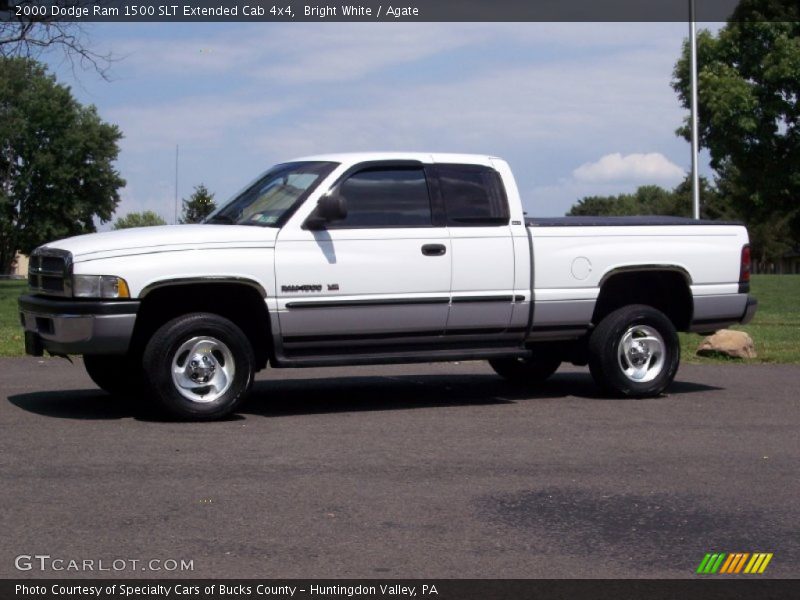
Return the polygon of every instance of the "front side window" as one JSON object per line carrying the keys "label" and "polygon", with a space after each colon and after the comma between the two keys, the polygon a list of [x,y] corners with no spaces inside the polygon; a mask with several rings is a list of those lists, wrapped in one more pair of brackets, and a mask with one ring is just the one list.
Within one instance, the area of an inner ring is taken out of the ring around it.
{"label": "front side window", "polygon": [[275,166],[227,203],[210,215],[205,222],[212,224],[230,224],[268,226],[276,227],[281,225],[291,213],[338,164],[332,162],[310,161],[287,163]]}
{"label": "front side window", "polygon": [[495,170],[486,167],[467,165],[442,165],[436,167],[441,193],[444,200],[448,226],[508,225],[510,214],[506,197],[499,176]]}
{"label": "front side window", "polygon": [[339,193],[345,200],[347,207],[347,218],[329,223],[329,228],[408,227],[423,227],[432,225],[430,198],[425,174],[423,168],[389,168],[381,167],[357,172],[346,179],[339,188]]}

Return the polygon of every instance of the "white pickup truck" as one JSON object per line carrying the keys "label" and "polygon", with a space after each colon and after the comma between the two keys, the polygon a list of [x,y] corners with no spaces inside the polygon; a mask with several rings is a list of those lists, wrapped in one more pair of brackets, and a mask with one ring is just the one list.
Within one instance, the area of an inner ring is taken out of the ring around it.
{"label": "white pickup truck", "polygon": [[539,383],[554,373],[562,361],[588,366],[595,381],[610,394],[637,397],[658,395],[673,381],[680,359],[677,331],[707,332],[752,319],[757,301],[748,295],[750,255],[747,230],[739,224],[659,217],[601,218],[526,218],[512,172],[505,161],[491,156],[411,153],[367,153],[316,156],[279,164],[267,171],[201,224],[144,228],[84,235],[47,244],[32,253],[29,270],[30,293],[19,300],[27,353],[39,356],[46,350],[55,355],[82,354],[88,373],[101,388],[114,394],[139,390],[181,419],[216,419],[233,412],[250,389],[256,372],[266,367],[299,367],[487,359],[498,374],[519,383]]}

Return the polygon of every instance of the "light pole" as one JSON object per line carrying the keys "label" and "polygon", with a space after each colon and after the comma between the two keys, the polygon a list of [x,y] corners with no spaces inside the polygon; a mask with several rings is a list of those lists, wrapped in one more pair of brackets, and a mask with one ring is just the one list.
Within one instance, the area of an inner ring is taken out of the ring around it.
{"label": "light pole", "polygon": [[174,220],[174,224],[178,224],[178,169],[179,151],[179,147],[180,146],[176,145],[175,164],[175,174],[174,207],[174,213],[175,211]]}
{"label": "light pole", "polygon": [[689,0],[690,40],[690,60],[691,82],[691,142],[692,164],[692,188],[693,210],[693,219],[700,219],[699,175],[698,172],[698,109],[697,80],[697,56],[695,0]]}

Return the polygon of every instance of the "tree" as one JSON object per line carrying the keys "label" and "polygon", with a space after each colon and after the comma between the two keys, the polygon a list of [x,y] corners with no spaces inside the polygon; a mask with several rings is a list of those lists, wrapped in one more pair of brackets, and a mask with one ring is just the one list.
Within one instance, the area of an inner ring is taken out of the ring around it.
{"label": "tree", "polygon": [[194,187],[194,191],[191,195],[188,200],[182,200],[183,208],[183,213],[180,222],[183,224],[200,223],[210,214],[215,210],[214,194],[209,192],[207,188],[202,184]]}
{"label": "tree", "polygon": [[[741,217],[733,205],[729,196],[713,185],[704,177],[699,177],[700,217],[704,219],[727,221],[740,221]],[[688,177],[673,189],[673,212],[659,214],[673,214],[679,216],[691,217],[693,215],[692,186],[691,178]]]}
{"label": "tree", "polygon": [[143,212],[137,212],[129,213],[115,221],[112,228],[116,230],[139,227],[146,227],[164,225],[168,224],[164,219],[153,211],[145,211]]}
{"label": "tree", "polygon": [[[785,223],[784,229],[795,241],[800,240],[800,80],[800,8],[796,1],[778,0],[742,0],[729,21],[716,35],[704,30],[698,36],[699,143],[710,151],[712,168],[717,172],[717,185],[730,199],[737,212],[753,230],[769,224]],[[673,85],[683,106],[688,109],[690,101],[690,80],[688,44],[684,44],[683,52],[674,69]],[[688,121],[677,133],[689,139]]]}
{"label": "tree", "polygon": [[580,200],[573,206],[568,214],[573,216],[584,215],[592,215],[615,216],[630,215],[671,214],[672,206],[672,193],[656,185],[641,186],[632,194],[622,194],[615,196],[596,196],[586,197]]}
{"label": "tree", "polygon": [[17,252],[29,253],[37,246],[47,241],[96,230],[94,220],[109,221],[119,201],[118,190],[126,184],[114,167],[119,151],[117,143],[123,137],[117,126],[102,122],[93,106],[83,106],[74,99],[69,88],[58,84],[43,66],[30,59],[0,57],[0,272],[7,272]]}
{"label": "tree", "polygon": [[[670,192],[656,185],[641,186],[632,194],[622,194],[615,196],[592,196],[583,198],[573,205],[567,215],[574,216],[666,215],[690,217],[692,213],[691,182],[688,177]],[[729,220],[738,218],[726,198],[710,185],[705,178],[700,178],[701,204],[701,218]]]}
{"label": "tree", "polygon": [[[87,34],[81,24],[55,18],[50,11],[42,15],[17,16],[16,7],[29,7],[39,6],[49,9],[48,5],[30,0],[18,0],[11,5],[10,0],[0,0],[0,53],[0,57],[21,57],[34,59],[51,50],[60,51],[68,62],[74,67],[88,68],[93,69],[105,79],[108,79],[108,70],[113,60],[112,55],[97,53],[89,47]],[[90,6],[90,2],[79,0],[62,0],[56,4],[64,8]]]}
{"label": "tree", "polygon": [[[774,263],[788,251],[792,250],[796,237],[792,232],[790,222],[793,216],[791,212],[784,214],[778,212],[754,217],[752,210],[746,210],[745,214],[736,216],[747,223],[754,265],[754,272],[771,272]],[[738,184],[734,179],[727,177],[718,177],[719,193],[728,198],[742,197],[741,193],[737,188]]]}

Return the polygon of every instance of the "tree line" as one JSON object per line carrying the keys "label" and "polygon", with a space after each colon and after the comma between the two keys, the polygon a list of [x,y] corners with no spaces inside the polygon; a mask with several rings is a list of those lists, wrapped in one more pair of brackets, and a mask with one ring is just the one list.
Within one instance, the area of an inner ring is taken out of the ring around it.
{"label": "tree line", "polygon": [[[188,199],[182,199],[182,215],[178,221],[182,224],[193,224],[200,223],[215,210],[214,194],[208,191],[205,185],[201,184],[194,188],[193,192]],[[166,221],[159,215],[151,210],[141,212],[131,212],[117,219],[112,226],[114,230],[140,227],[167,225]]]}

